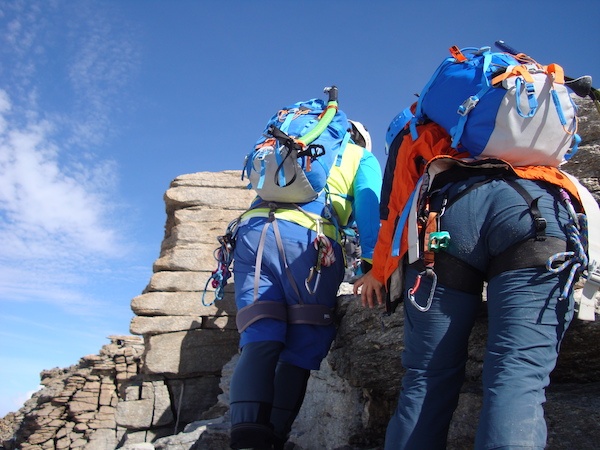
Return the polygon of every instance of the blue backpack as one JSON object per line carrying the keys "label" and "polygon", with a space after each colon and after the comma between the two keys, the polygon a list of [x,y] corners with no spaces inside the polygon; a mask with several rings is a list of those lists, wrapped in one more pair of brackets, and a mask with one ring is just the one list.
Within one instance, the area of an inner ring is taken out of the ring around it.
{"label": "blue backpack", "polygon": [[566,85],[563,69],[557,64],[542,66],[524,54],[515,55],[503,52],[492,52],[489,47],[459,49],[454,46],[450,49],[452,56],[445,59],[438,68],[419,96],[414,117],[411,121],[411,133],[414,140],[418,137],[416,125],[428,119],[440,124],[452,137],[452,147],[462,152],[466,150],[472,158],[499,158],[515,166],[539,165],[556,166],[567,160],[576,152],[578,143],[576,108]]}
{"label": "blue backpack", "polygon": [[330,94],[327,104],[319,98],[293,104],[282,109],[268,121],[263,134],[245,160],[245,174],[250,181],[249,188],[253,188],[261,199],[267,201],[291,203],[304,203],[316,199],[326,186],[331,167],[336,163],[346,145],[350,141],[349,124],[345,113],[337,108],[337,87],[332,87],[324,90]]}

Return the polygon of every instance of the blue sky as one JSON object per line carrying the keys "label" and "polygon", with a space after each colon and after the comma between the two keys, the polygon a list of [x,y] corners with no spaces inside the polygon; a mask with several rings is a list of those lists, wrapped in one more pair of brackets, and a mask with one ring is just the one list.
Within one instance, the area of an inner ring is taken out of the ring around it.
{"label": "blue sky", "polygon": [[0,337],[0,416],[17,409],[38,386],[41,370],[73,365],[84,355],[97,353],[111,334],[129,334],[130,300],[141,293],[150,278],[163,236],[165,219],[163,194],[177,175],[202,171],[241,170],[243,158],[259,136],[268,118],[282,106],[322,95],[324,86],[338,85],[340,106],[351,118],[363,122],[371,132],[375,154],[384,166],[384,135],[393,115],[412,103],[451,45],[462,47],[490,46],[500,38],[544,64],[559,62],[569,76],[592,75],[600,82],[600,62],[598,56],[600,3],[596,0],[445,1],[323,0],[272,1],[266,0],[0,0]]}

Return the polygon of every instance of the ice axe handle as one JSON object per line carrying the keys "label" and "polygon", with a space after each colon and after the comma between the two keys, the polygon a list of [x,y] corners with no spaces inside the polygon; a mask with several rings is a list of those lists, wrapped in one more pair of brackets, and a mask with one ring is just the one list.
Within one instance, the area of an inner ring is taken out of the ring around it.
{"label": "ice axe handle", "polygon": [[517,55],[521,53],[522,52],[519,52],[515,49],[505,43],[506,42],[502,40],[498,40],[493,44],[502,51],[513,55]]}
{"label": "ice axe handle", "polygon": [[323,91],[329,95],[328,103],[329,102],[337,102],[338,98],[338,89],[335,85],[330,87],[326,87]]}
{"label": "ice axe handle", "polygon": [[[592,91],[596,89],[592,87],[592,80],[591,76],[584,76],[577,78],[573,78],[565,76],[566,83],[564,84],[567,86],[578,96],[583,98],[589,96],[587,95],[592,95]],[[514,55],[521,54],[517,50],[508,45],[502,40],[498,40],[493,44],[499,49],[504,52]]]}

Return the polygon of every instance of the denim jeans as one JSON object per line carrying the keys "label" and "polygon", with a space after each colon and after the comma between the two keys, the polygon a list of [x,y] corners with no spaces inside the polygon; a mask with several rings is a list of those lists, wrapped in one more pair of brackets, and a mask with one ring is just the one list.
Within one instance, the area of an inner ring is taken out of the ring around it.
{"label": "denim jeans", "polygon": [[[565,271],[554,275],[541,266],[505,271],[487,281],[488,336],[483,369],[483,404],[480,415],[475,444],[475,449],[541,449],[545,448],[547,431],[542,408],[551,371],[555,366],[561,341],[573,315],[573,297],[561,299],[560,294],[568,275]],[[388,425],[385,449],[445,449],[450,422],[457,404],[464,377],[468,353],[468,339],[481,304],[481,296],[437,283],[430,310],[423,313],[408,301],[404,302],[405,320],[402,362],[406,372],[403,378],[398,406]],[[491,260],[512,245],[533,237],[535,233],[529,208],[521,196],[502,180],[495,180],[470,191],[450,207],[441,218],[441,229],[450,232],[449,254],[485,272]],[[534,198],[540,197],[538,206],[547,223],[546,235],[567,240],[565,226],[569,219],[566,209],[552,190],[546,189],[543,184],[525,180],[518,181]],[[432,278],[423,277],[414,298],[419,305],[426,305],[432,287]],[[413,287],[419,271],[408,267],[405,278],[405,289]],[[461,191],[475,180],[471,179],[453,185],[451,195]]]}

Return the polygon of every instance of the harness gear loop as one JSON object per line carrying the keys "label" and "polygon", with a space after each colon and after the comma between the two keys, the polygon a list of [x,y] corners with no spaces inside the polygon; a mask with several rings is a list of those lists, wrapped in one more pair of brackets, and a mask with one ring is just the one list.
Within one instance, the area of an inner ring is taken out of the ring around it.
{"label": "harness gear loop", "polygon": [[[417,278],[413,287],[408,290],[408,298],[415,308],[422,312],[426,312],[430,309],[437,284],[437,276],[435,272],[432,267],[426,267],[426,269],[418,274]],[[424,307],[418,304],[415,299],[415,295],[421,283],[421,279],[423,275],[432,278],[432,285],[428,299],[426,304]]]}
{"label": "harness gear loop", "polygon": [[[422,259],[425,265],[425,269],[418,275],[413,287],[408,290],[408,297],[411,303],[421,312],[426,312],[430,309],[437,284],[438,278],[434,270],[435,258],[435,253],[446,249],[450,242],[450,234],[446,231],[440,231],[441,227],[441,218],[445,213],[448,202],[447,196],[444,196],[438,211],[432,210],[428,197],[425,201],[421,230],[423,234],[423,255]],[[427,302],[425,306],[419,305],[415,299],[415,295],[421,283],[421,279],[424,275],[432,279],[432,284]]]}

